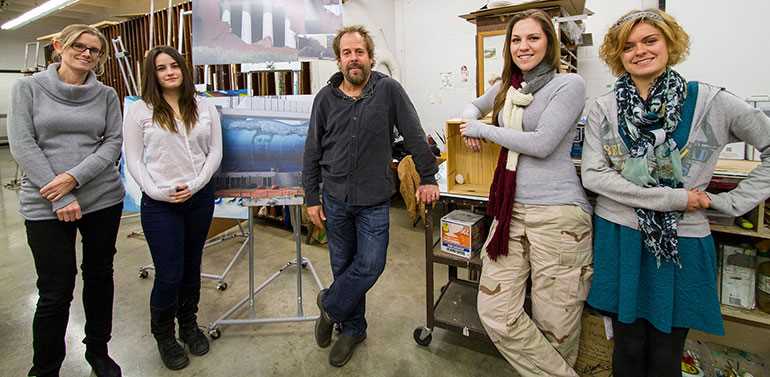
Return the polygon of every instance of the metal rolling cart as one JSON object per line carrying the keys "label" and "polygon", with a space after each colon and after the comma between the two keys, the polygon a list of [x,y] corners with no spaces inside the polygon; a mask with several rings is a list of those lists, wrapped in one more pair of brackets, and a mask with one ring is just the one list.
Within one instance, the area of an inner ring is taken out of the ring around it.
{"label": "metal rolling cart", "polygon": [[[425,233],[426,279],[426,322],[424,326],[417,327],[412,334],[417,345],[427,346],[431,343],[433,331],[436,327],[448,330],[467,336],[483,340],[489,339],[480,321],[476,308],[478,288],[478,279],[481,269],[481,260],[479,254],[475,254],[470,259],[443,252],[440,248],[439,234],[435,231],[433,221],[434,211],[443,207],[447,212],[456,207],[468,207],[472,209],[486,207],[487,198],[467,195],[459,195],[443,191],[435,209],[426,206],[424,227]],[[437,300],[434,296],[434,263],[448,265],[448,281],[442,288]],[[461,278],[458,274],[458,268],[468,269],[468,279]]]}

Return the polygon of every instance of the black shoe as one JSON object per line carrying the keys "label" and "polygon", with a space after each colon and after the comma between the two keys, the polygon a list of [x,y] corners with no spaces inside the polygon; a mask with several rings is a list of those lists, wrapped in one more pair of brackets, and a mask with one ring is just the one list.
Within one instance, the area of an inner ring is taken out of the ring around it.
{"label": "black shoe", "polygon": [[188,365],[190,361],[185,352],[183,347],[173,338],[157,339],[158,349],[163,363],[169,370],[179,370],[184,368]]}
{"label": "black shoe", "polygon": [[202,356],[208,353],[210,348],[208,339],[196,324],[192,329],[180,327],[180,340],[187,345],[190,353],[196,356]]}
{"label": "black shoe", "polygon": [[356,346],[367,338],[365,334],[358,337],[348,336],[350,335],[341,334],[331,350],[329,357],[329,361],[332,366],[341,367],[345,365],[350,359]]}
{"label": "black shoe", "polygon": [[320,313],[319,319],[316,320],[315,325],[315,339],[319,347],[324,348],[328,347],[331,342],[333,327],[333,322],[328,313],[324,310],[322,302],[328,289],[322,289],[317,296],[317,303]]}
{"label": "black shoe", "polygon": [[180,305],[176,315],[179,325],[179,337],[182,342],[188,346],[190,353],[196,356],[201,356],[209,353],[209,341],[197,325],[197,317],[198,305],[200,298],[200,286],[192,286],[190,287],[183,287],[179,294]]}
{"label": "black shoe", "polygon": [[174,320],[177,310],[176,304],[166,309],[158,309],[151,306],[151,330],[157,342],[158,348],[162,362],[169,370],[178,370],[186,367],[189,363],[189,359],[185,353],[184,349],[177,341],[175,337],[175,327]]}
{"label": "black shoe", "polygon": [[100,354],[87,351],[85,353],[85,358],[92,368],[94,373],[98,377],[122,377],[122,373],[120,368],[114,360],[110,358],[108,354]]}

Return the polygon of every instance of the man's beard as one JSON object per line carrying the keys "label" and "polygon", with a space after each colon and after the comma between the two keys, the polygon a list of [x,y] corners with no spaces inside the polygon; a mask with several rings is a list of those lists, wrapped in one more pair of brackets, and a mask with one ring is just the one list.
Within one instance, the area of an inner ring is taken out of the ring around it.
{"label": "man's beard", "polygon": [[[371,72],[371,67],[355,63],[351,63],[342,71],[343,75],[346,80],[352,84],[357,86],[361,85],[366,82]],[[356,68],[361,69],[361,75],[352,75],[349,73],[351,69]]]}

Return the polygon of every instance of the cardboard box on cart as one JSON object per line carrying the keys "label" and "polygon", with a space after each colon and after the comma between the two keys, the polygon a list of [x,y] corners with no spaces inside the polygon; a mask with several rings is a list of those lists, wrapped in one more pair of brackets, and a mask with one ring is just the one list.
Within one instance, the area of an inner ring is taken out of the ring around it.
{"label": "cardboard box on cart", "polygon": [[484,225],[484,216],[476,213],[462,210],[455,210],[441,218],[441,250],[445,252],[467,258],[471,258],[474,254],[479,252],[485,240]]}

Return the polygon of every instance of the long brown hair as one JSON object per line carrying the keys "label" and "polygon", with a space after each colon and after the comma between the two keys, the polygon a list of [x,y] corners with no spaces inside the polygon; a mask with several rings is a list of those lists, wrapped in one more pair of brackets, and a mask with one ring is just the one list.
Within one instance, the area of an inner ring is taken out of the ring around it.
{"label": "long brown hair", "polygon": [[496,96],[493,109],[493,122],[497,125],[498,114],[502,110],[508,90],[511,86],[514,73],[521,74],[521,70],[513,61],[510,50],[510,46],[512,35],[512,30],[515,24],[522,20],[530,18],[538,22],[546,36],[548,44],[547,50],[543,60],[551,65],[553,69],[558,69],[560,61],[560,47],[558,39],[550,17],[544,11],[537,9],[530,9],[514,14],[510,20],[507,26],[506,36],[503,53],[504,64],[501,83],[500,90]]}
{"label": "long brown hair", "polygon": [[149,51],[144,61],[142,77],[142,91],[141,96],[143,101],[152,107],[153,113],[153,121],[163,128],[171,132],[178,132],[173,110],[163,96],[161,86],[157,79],[155,62],[158,55],[164,53],[170,56],[178,65],[182,72],[182,84],[180,88],[179,107],[183,123],[188,131],[193,128],[198,119],[197,104],[195,98],[195,90],[191,70],[177,50],[169,46],[158,46]]}

